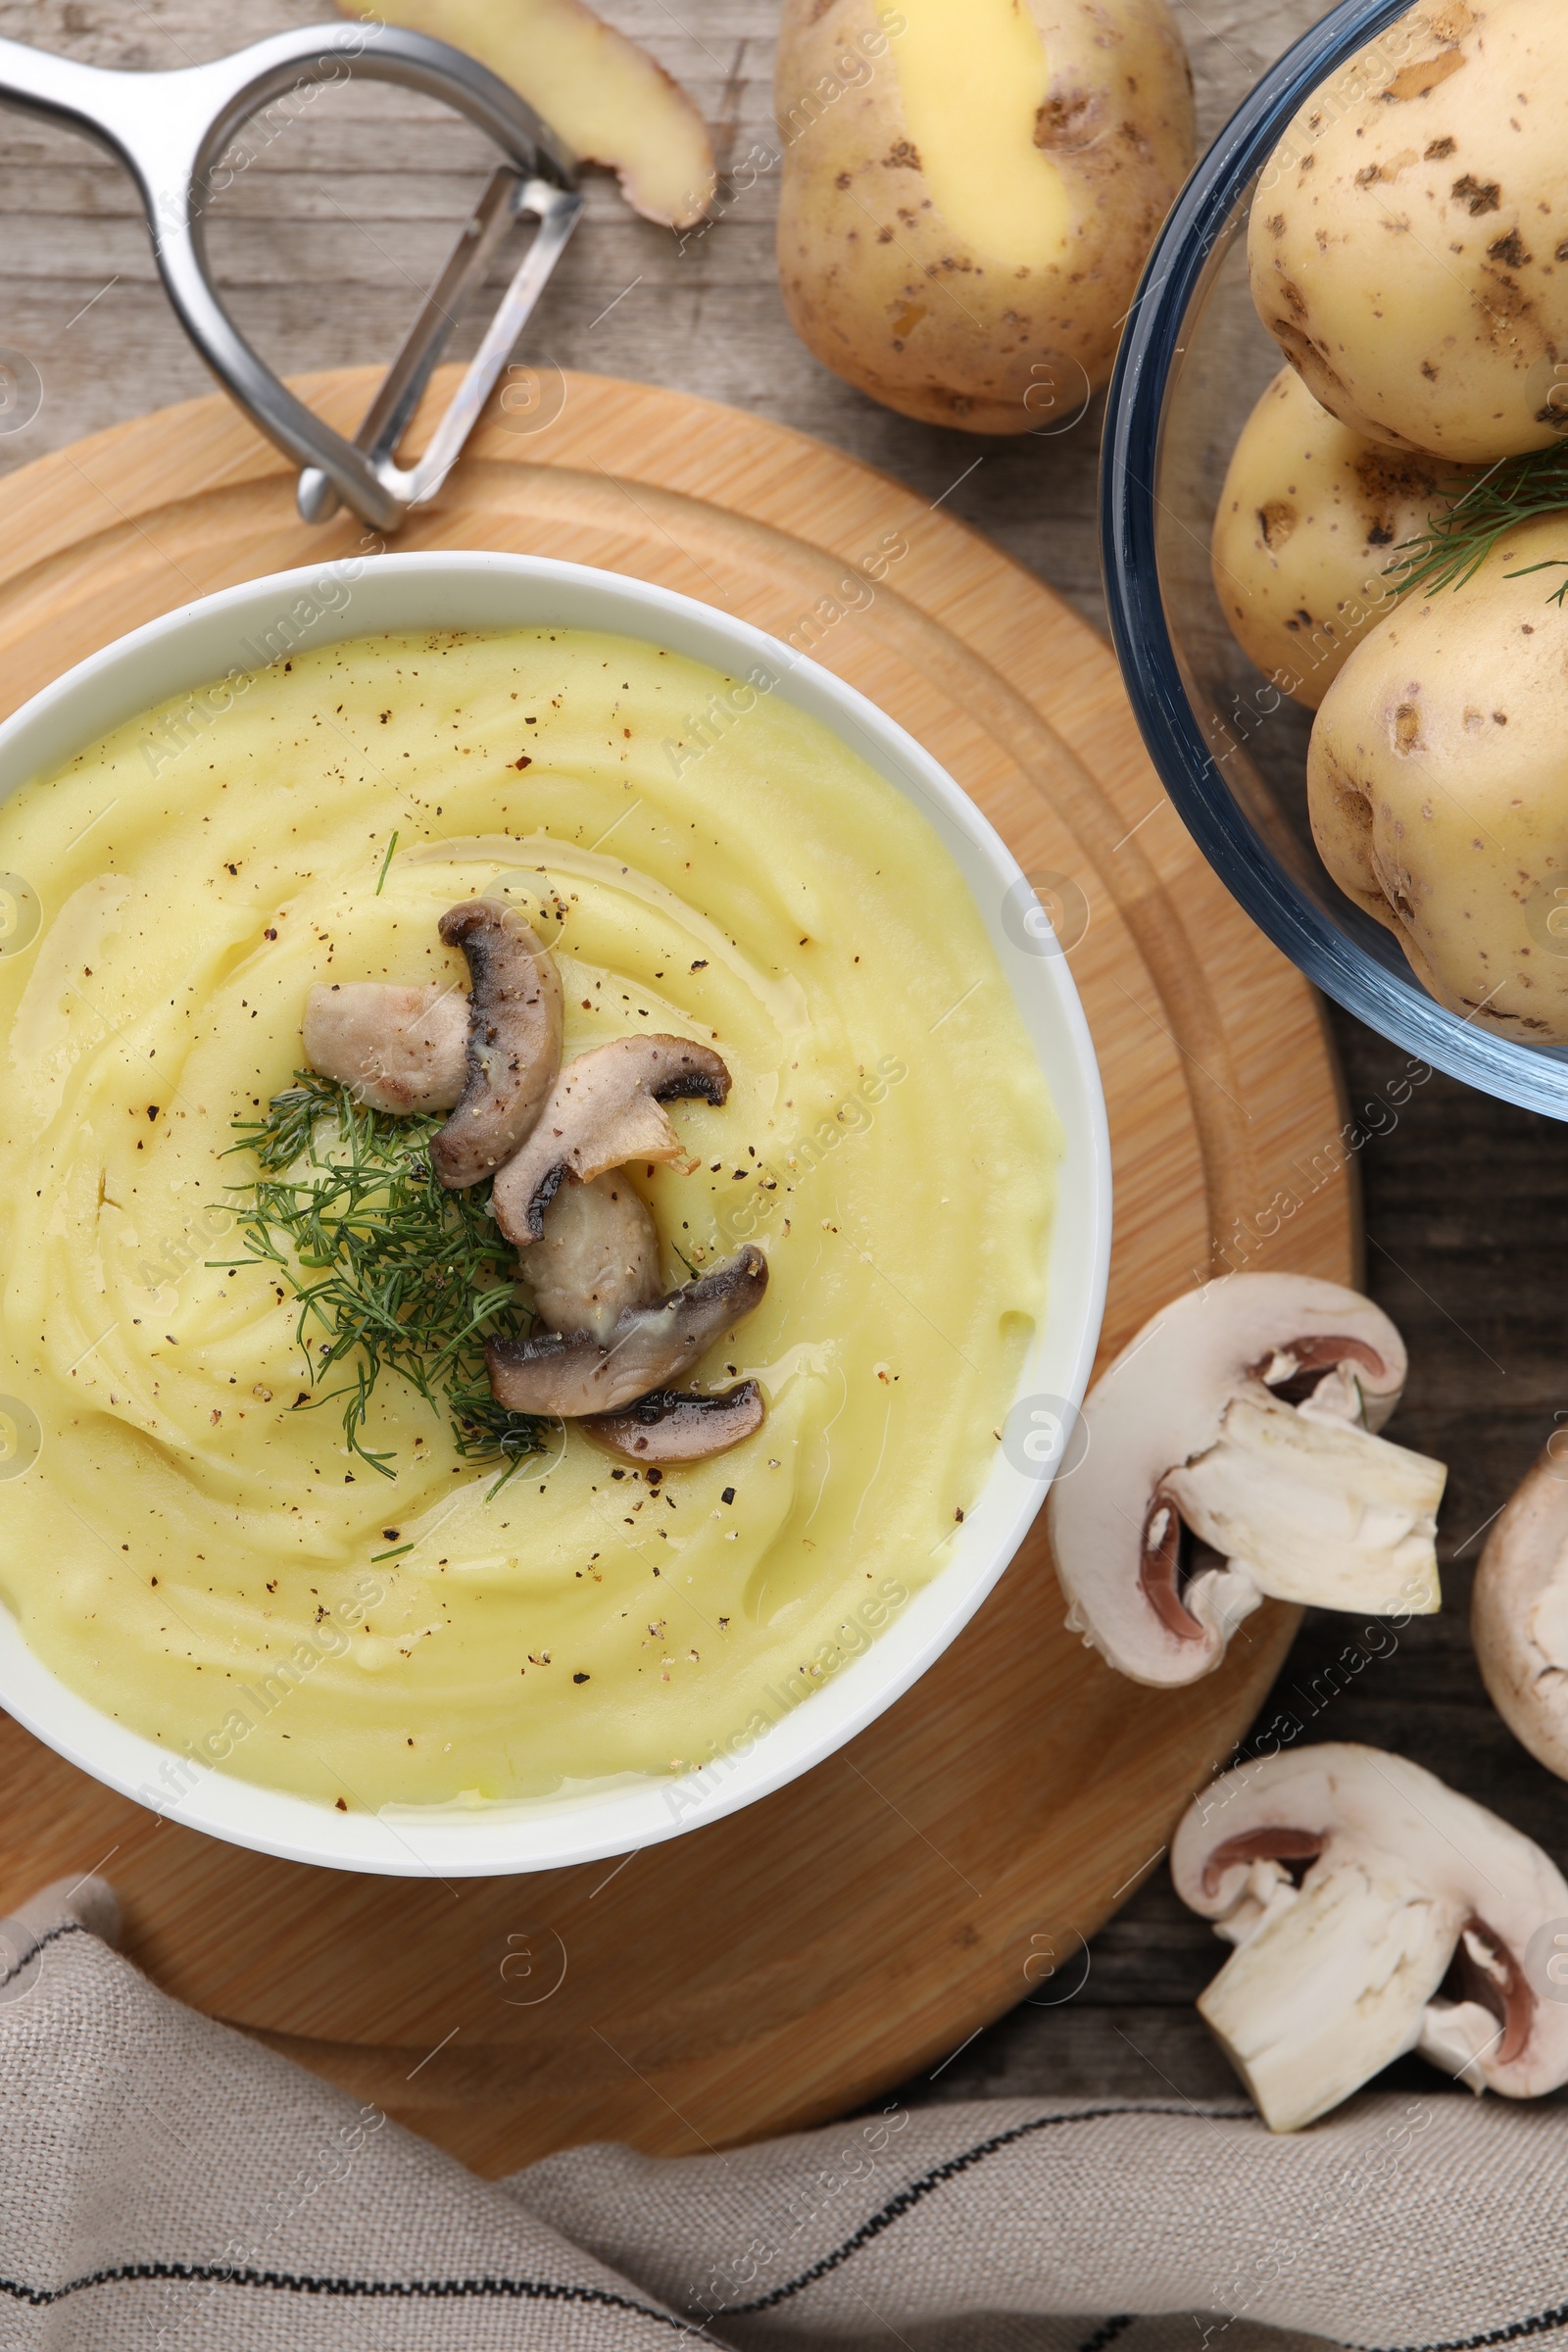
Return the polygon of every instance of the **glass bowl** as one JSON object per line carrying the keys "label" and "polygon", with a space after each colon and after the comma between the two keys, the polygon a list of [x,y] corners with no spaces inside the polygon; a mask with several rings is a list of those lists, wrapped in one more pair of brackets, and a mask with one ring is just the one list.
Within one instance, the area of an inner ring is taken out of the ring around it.
{"label": "glass bowl", "polygon": [[1110,397],[1101,474],[1102,553],[1113,641],[1145,742],[1181,817],[1227,887],[1268,937],[1328,996],[1406,1052],[1491,1095],[1568,1119],[1568,1048],[1532,1048],[1485,1031],[1435,1002],[1414,977],[1396,939],[1338,890],[1317,857],[1309,829],[1304,769],[1313,714],[1272,688],[1233,638],[1210,580],[1209,533],[1232,450],[1252,406],[1284,359],[1255,315],[1248,286],[1247,229],[1252,195],[1271,153],[1305,98],[1406,11],[1407,0],[1344,0],[1261,79],[1187,182],[1152,254],[1124,337]]}

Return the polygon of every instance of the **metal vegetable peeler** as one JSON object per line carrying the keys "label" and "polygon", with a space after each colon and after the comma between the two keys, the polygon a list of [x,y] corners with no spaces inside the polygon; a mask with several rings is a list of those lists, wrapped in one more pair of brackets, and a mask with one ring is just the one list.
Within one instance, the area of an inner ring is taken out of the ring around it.
{"label": "metal vegetable peeler", "polygon": [[[178,318],[208,366],[257,426],[301,466],[297,504],[306,520],[324,520],[344,503],[369,526],[389,531],[438,489],[455,463],[573,229],[582,208],[569,157],[549,128],[507,84],[461,51],[433,38],[381,24],[344,24],[281,33],[214,63],[166,72],[112,72],[0,39],[0,103],[35,113],[95,138],[130,172],[141,196],[160,272]],[[327,425],[282,383],[234,326],[213,283],[205,249],[205,212],[224,150],[245,122],[291,94],[355,75],[396,82],[447,102],[488,135],[504,155],[351,443]],[[399,445],[465,304],[513,222],[528,216],[538,222],[532,240],[422,459],[408,468],[397,463]]]}

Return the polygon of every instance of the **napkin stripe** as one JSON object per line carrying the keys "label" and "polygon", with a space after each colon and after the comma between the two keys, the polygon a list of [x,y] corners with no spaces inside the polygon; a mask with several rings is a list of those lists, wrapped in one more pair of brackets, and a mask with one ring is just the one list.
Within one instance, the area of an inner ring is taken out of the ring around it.
{"label": "napkin stripe", "polygon": [[68,1935],[92,1933],[82,1922],[69,1919],[33,1939],[28,1950],[15,1966],[0,1977],[0,1990],[25,1972],[39,1952]]}
{"label": "napkin stripe", "polygon": [[589,2304],[627,2312],[687,2335],[698,2332],[685,2322],[613,2290],[553,2281],[502,2278],[391,2280],[315,2277],[210,2264],[156,2261],[116,2266],[77,2278],[57,2288],[40,2288],[0,2277],[0,2291],[33,2307],[50,2307],[87,2288],[112,2283],[147,2281],[209,2282],[348,2298],[439,2300],[495,2297],[503,2299]]}
{"label": "napkin stripe", "polygon": [[[1189,2105],[1118,2103],[1034,2119],[989,2137],[920,2176],[896,2194],[833,2251],[793,2279],[749,2302],[719,2306],[710,2317],[751,2316],[774,2308],[831,2273],[939,2188],[997,2153],[1036,2133],[1063,2127],[1130,2115],[1186,2117],[1193,2111]],[[1253,2111],[1249,2107],[1210,2110],[1218,2119],[1250,2120]]]}
{"label": "napkin stripe", "polygon": [[1103,2352],[1135,2324],[1138,2315],[1128,2314],[1109,2318],[1078,2348],[1078,2352]]}

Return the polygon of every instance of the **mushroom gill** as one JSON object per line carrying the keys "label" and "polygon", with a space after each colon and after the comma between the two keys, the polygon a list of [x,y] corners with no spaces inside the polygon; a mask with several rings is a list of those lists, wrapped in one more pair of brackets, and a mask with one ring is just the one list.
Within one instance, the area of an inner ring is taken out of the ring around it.
{"label": "mushroom gill", "polygon": [[431,1165],[447,1189],[466,1189],[510,1160],[532,1131],[559,1071],[564,1019],[561,979],[554,958],[520,914],[499,903],[478,898],[450,908],[440,920],[442,941],[462,949],[471,977],[465,1083],[461,1099],[430,1147]]}
{"label": "mushroom gill", "polygon": [[704,1460],[736,1446],[761,1426],[766,1409],[758,1382],[749,1379],[728,1390],[710,1395],[658,1390],[617,1412],[590,1416],[581,1423],[585,1433],[621,1458],[653,1465],[669,1466]]}
{"label": "mushroom gill", "polygon": [[[1366,1389],[1371,1388],[1380,1400],[1396,1368],[1365,1341],[1347,1334],[1329,1334],[1292,1340],[1276,1347],[1269,1357],[1252,1368],[1255,1377],[1281,1401],[1298,1408],[1309,1401],[1339,1417],[1353,1421],[1364,1417],[1375,1430],[1380,1424],[1367,1409]],[[1371,1376],[1366,1384],[1357,1379],[1360,1372]]]}
{"label": "mushroom gill", "polygon": [[749,1245],[736,1255],[652,1304],[632,1308],[620,1314],[607,1344],[590,1333],[535,1333],[524,1341],[486,1341],[485,1353],[493,1396],[505,1408],[518,1413],[574,1418],[614,1412],[657,1390],[671,1388],[726,1330],[757,1308],[767,1286],[767,1262],[761,1251]]}
{"label": "mushroom gill", "polygon": [[1281,1825],[1263,1828],[1234,1836],[1213,1849],[1203,1863],[1200,1884],[1205,1895],[1216,1894],[1226,1871],[1238,1864],[1250,1865],[1256,1862],[1315,1862],[1326,1840],[1321,1832]]}
{"label": "mushroom gill", "polygon": [[1162,1626],[1179,1642],[1204,1642],[1209,1638],[1206,1629],[1190,1612],[1182,1597],[1182,1556],[1186,1532],[1180,1513],[1162,1487],[1154,1494],[1146,1516],[1138,1584]]}
{"label": "mushroom gill", "polygon": [[1502,1936],[1474,1914],[1465,1924],[1438,1997],[1443,2003],[1479,2009],[1500,2029],[1487,2051],[1498,2067],[1507,2067],[1524,2054],[1529,2043],[1538,2000],[1517,1955]]}

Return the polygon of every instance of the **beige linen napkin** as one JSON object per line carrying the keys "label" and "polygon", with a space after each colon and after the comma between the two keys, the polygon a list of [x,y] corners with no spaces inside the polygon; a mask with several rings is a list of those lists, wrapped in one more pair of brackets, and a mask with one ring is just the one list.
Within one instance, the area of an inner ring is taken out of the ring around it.
{"label": "beige linen napkin", "polygon": [[1473,2101],[1437,2083],[1430,2095],[1365,2097],[1302,2136],[1271,2139],[1242,2103],[1200,2108],[1184,2101],[990,2103],[887,2112],[735,2153],[659,2162],[615,2146],[583,2147],[492,2184],[349,2096],[162,1994],[113,1948],[114,1895],[92,1880],[44,1894],[0,1932],[0,2345],[130,2352],[350,2352],[526,2346],[544,2352],[661,2352],[682,2341],[794,2352],[1303,2352],[1302,2339],[1411,2352],[1568,2338],[1568,2139],[1562,2108]]}

